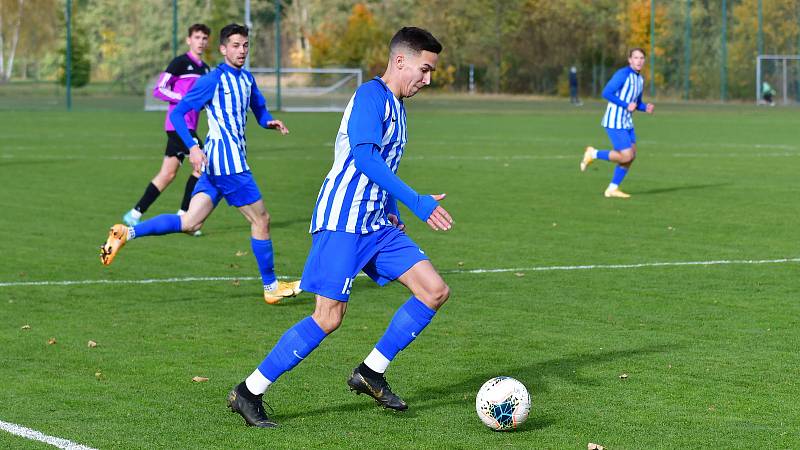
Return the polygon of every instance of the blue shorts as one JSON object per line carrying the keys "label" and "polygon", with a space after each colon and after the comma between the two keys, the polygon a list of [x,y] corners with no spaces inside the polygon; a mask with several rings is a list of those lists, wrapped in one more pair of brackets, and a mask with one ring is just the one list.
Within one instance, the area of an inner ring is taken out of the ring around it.
{"label": "blue shorts", "polygon": [[254,180],[251,171],[229,175],[210,175],[204,172],[201,175],[192,193],[192,196],[202,192],[208,195],[212,200],[215,208],[223,196],[230,206],[239,207],[254,203],[262,198],[260,191]]}
{"label": "blue shorts", "polygon": [[394,227],[383,227],[377,231],[366,234],[358,234],[324,230],[312,234],[312,246],[303,271],[300,289],[343,302],[348,301],[354,277],[362,270],[379,285],[384,285],[398,278],[418,262],[428,259],[422,250],[402,231]]}
{"label": "blue shorts", "polygon": [[636,136],[633,128],[629,129],[619,129],[605,128],[614,150],[625,150],[633,147],[631,146],[636,143]]}

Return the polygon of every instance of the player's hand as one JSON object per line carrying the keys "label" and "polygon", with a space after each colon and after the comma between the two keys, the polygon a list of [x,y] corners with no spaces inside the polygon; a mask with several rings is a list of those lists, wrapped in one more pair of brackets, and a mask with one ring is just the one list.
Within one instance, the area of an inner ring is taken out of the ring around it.
{"label": "player's hand", "polygon": [[627,111],[632,112],[637,108],[638,104],[635,102],[630,102],[627,107]]}
{"label": "player's hand", "polygon": [[654,104],[650,103],[649,102],[646,106],[646,112],[649,114],[653,114],[655,106]]}
{"label": "player's hand", "polygon": [[189,157],[192,167],[195,172],[201,173],[207,164],[207,158],[204,152],[200,149],[199,145],[195,145],[190,148]]}
{"label": "player's hand", "polygon": [[[452,228],[453,220],[447,211],[442,206],[437,206],[427,220],[427,224],[435,231],[440,231],[438,230],[446,231]],[[442,201],[447,195],[443,193],[444,194],[432,195],[435,201]]]}
{"label": "player's hand", "polygon": [[282,135],[285,135],[289,133],[289,132],[288,128],[284,125],[282,121],[275,119],[277,120],[272,120],[267,122],[267,128],[270,129],[276,129],[281,132]]}
{"label": "player's hand", "polygon": [[400,230],[404,230],[405,228],[405,224],[399,221],[399,219],[397,215],[393,214],[387,214],[387,216],[390,221],[392,225]]}

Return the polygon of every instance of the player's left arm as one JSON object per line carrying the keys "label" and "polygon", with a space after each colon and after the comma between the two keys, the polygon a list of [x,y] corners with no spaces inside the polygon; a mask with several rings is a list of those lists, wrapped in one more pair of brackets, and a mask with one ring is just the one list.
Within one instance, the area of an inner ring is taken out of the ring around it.
{"label": "player's left arm", "polygon": [[652,114],[654,110],[654,105],[651,103],[644,103],[643,100],[643,95],[641,92],[636,101],[637,105],[637,110]]}
{"label": "player's left arm", "polygon": [[264,128],[273,129],[277,129],[283,136],[289,133],[288,129],[281,120],[275,119],[273,117],[267,108],[266,100],[258,88],[254,78],[252,81],[251,92],[249,103],[250,108],[253,112],[259,125]]}

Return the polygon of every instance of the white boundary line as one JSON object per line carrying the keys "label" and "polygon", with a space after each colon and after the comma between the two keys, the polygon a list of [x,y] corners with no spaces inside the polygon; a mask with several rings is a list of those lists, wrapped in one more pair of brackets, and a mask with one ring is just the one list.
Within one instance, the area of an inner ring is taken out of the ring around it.
{"label": "white boundary line", "polygon": [[[488,269],[464,269],[442,270],[440,274],[474,274],[520,272],[567,271],[603,269],[628,269],[660,267],[701,266],[728,265],[742,265],[800,263],[800,258],[763,259],[759,260],[720,260],[698,261],[659,262],[626,264],[601,264],[557,266],[543,266]],[[139,284],[172,283],[199,281],[203,282],[214,281],[244,281],[257,280],[261,278],[252,277],[193,277],[131,280],[75,280],[53,281],[7,282],[0,282],[0,287],[39,286],[58,286],[108,284],[112,285],[125,284]],[[280,276],[279,279],[295,279],[299,277]]]}
{"label": "white boundary line", "polygon": [[0,420],[0,429],[21,437],[45,443],[61,449],[72,450],[96,450],[96,449],[86,446],[64,439],[47,435],[29,428]]}

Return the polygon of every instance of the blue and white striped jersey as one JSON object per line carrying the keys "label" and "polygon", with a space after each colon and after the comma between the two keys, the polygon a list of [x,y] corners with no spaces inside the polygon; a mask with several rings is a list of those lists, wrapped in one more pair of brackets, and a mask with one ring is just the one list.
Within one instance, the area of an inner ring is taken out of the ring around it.
{"label": "blue and white striped jersey", "polygon": [[176,120],[178,114],[182,114],[190,109],[196,111],[205,108],[208,121],[208,132],[203,150],[207,156],[208,164],[204,171],[211,175],[228,175],[242,173],[250,170],[246,160],[247,153],[245,131],[248,107],[252,110],[261,126],[266,128],[267,122],[273,119],[266,107],[266,101],[258,89],[253,75],[246,70],[234,68],[224,63],[206,75],[200,78],[176,107],[177,112],[170,115],[176,130],[189,149],[194,143],[184,121]]}
{"label": "blue and white striped jersey", "polygon": [[637,102],[637,109],[644,111],[647,107],[642,101],[642,96],[644,81],[643,77],[637,72],[630,67],[625,67],[617,71],[605,87],[603,91],[603,97],[609,101],[605,114],[601,122],[602,126],[613,129],[633,129],[632,113],[627,110],[627,105],[632,102]]}
{"label": "blue and white striped jersey", "polygon": [[391,171],[396,174],[407,141],[406,128],[406,112],[402,101],[397,99],[381,78],[375,77],[358,88],[346,107],[334,145],[334,162],[320,189],[313,214],[310,229],[311,234],[320,230],[341,231],[358,234],[366,234],[391,225],[386,212],[392,212],[388,200],[390,194],[356,168],[353,149],[360,144],[372,144],[380,148],[380,156]]}

